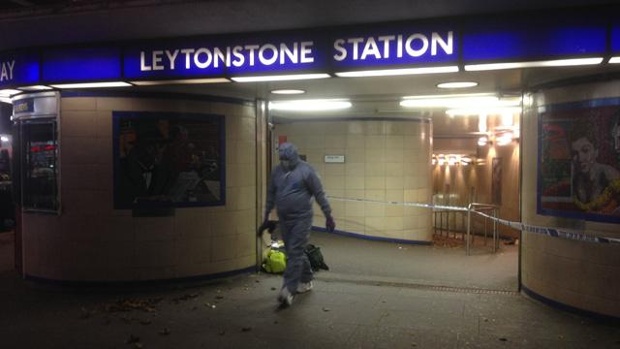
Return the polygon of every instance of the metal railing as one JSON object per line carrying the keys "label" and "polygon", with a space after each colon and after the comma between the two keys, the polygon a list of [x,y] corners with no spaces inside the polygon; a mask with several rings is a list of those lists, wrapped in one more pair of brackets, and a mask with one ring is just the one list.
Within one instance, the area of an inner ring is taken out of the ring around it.
{"label": "metal railing", "polygon": [[[487,216],[491,216],[493,218],[492,221],[493,228],[492,232],[493,238],[493,253],[496,253],[499,246],[499,242],[497,224],[497,214],[500,206],[490,204],[476,203],[470,203],[467,208],[467,220],[466,243],[466,254],[470,255],[471,232],[472,220],[472,213],[480,216],[484,218],[484,223],[485,227],[484,231],[485,237],[485,242],[487,237],[487,225],[488,221]],[[481,213],[488,212],[487,215]]]}
{"label": "metal railing", "polygon": [[[462,235],[466,245],[466,254],[470,255],[474,226],[477,221],[475,217],[481,217],[483,221],[483,225],[482,229],[478,229],[478,232],[482,231],[484,235],[484,243],[486,246],[490,223],[491,221],[491,232],[493,240],[493,253],[496,253],[499,247],[498,225],[497,221],[499,206],[490,204],[476,203],[471,203],[466,207],[455,207],[452,209],[445,207],[434,211],[434,227],[435,233],[442,236],[445,231],[448,238],[450,233]],[[461,217],[460,222],[458,217]]]}

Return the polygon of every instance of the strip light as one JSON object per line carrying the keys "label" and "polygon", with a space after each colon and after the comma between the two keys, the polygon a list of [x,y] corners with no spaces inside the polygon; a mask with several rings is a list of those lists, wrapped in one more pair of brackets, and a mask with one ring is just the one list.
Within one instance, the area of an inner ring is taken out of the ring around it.
{"label": "strip light", "polygon": [[576,66],[589,65],[595,65],[603,62],[603,57],[596,57],[592,58],[565,59],[557,60],[540,61],[526,62],[517,62],[495,63],[485,64],[465,65],[465,71],[482,71],[495,70],[516,69],[521,68],[544,67]]}
{"label": "strip light", "polygon": [[609,61],[609,63],[614,64],[620,63],[620,56],[614,56],[616,57],[611,57]]}
{"label": "strip light", "polygon": [[423,74],[446,73],[451,73],[458,72],[459,70],[458,66],[446,66],[442,67],[433,67],[411,68],[399,69],[377,70],[358,71],[344,72],[339,72],[335,73],[336,76],[341,77],[372,77],[387,76],[406,75]]}
{"label": "strip light", "polygon": [[242,83],[249,82],[256,82],[279,81],[304,80],[331,78],[331,75],[324,73],[317,74],[307,74],[285,75],[257,76],[243,77],[233,77],[231,78],[233,81]]}
{"label": "strip light", "polygon": [[479,82],[467,81],[454,81],[452,82],[448,82],[440,83],[436,85],[438,88],[447,89],[453,89],[466,88],[478,86]]}
{"label": "strip light", "polygon": [[269,103],[269,109],[271,110],[304,112],[309,111],[325,111],[347,109],[352,106],[351,102],[347,100],[337,99],[315,99],[313,100],[302,100],[280,101],[273,101]]}
{"label": "strip light", "polygon": [[175,80],[148,81],[131,81],[132,84],[140,86],[154,86],[158,85],[179,84],[197,84],[220,83],[227,83],[232,81],[226,78],[206,78],[204,79],[197,79]]}
{"label": "strip light", "polygon": [[33,86],[28,86],[18,87],[19,90],[26,91],[38,91],[49,90],[53,89],[49,86],[43,85],[31,85]]}
{"label": "strip light", "polygon": [[11,97],[11,96],[22,92],[22,91],[14,89],[0,89],[0,97]]}
{"label": "strip light", "polygon": [[448,109],[444,112],[450,116],[464,116],[486,114],[493,114],[516,113],[521,113],[521,107],[508,106],[499,106],[487,107],[483,106],[466,108],[459,108]]}
{"label": "strip light", "polygon": [[120,81],[115,81],[113,82],[106,82],[84,83],[58,84],[50,85],[55,88],[75,89],[84,88],[97,88],[120,87],[128,87],[132,86],[131,84],[126,82]]}
{"label": "strip light", "polygon": [[402,107],[434,107],[461,108],[470,106],[472,107],[479,106],[482,104],[489,104],[496,103],[499,99],[495,94],[487,93],[477,93],[475,94],[464,94],[442,95],[432,95],[410,96],[404,97],[400,104]]}
{"label": "strip light", "polygon": [[271,90],[270,93],[275,94],[287,95],[304,94],[306,93],[306,91],[302,89],[274,89],[276,90]]}

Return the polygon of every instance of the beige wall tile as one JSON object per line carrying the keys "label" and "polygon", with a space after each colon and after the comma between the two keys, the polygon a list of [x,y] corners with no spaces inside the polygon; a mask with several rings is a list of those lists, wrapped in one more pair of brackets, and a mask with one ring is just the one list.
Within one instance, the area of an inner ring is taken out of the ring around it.
{"label": "beige wall tile", "polygon": [[93,110],[84,110],[70,111],[61,110],[60,119],[60,132],[62,132],[63,136],[84,137],[96,137],[98,133],[98,126],[96,121],[97,117],[97,112]]}
{"label": "beige wall tile", "polygon": [[[391,201],[405,202],[405,172],[411,177],[420,176],[420,170],[430,172],[430,152],[420,155],[420,140],[430,142],[427,136],[418,134],[431,128],[429,124],[409,126],[410,122],[358,121],[342,122],[343,134],[337,132],[333,122],[306,123],[302,122],[276,126],[276,135],[285,133],[289,139],[300,139],[300,151],[305,152],[309,161],[322,176],[326,187],[332,192],[340,186],[343,197],[378,201],[372,209],[353,201],[343,203],[344,219],[339,219],[337,212],[338,229],[374,236],[390,236],[402,228],[388,230],[375,227],[367,229],[365,218],[369,216],[385,217],[386,210],[391,217],[396,217],[398,222],[402,222],[402,206],[397,209],[387,209],[385,202],[389,196]],[[330,164],[318,164],[324,155],[337,151],[343,151],[347,162],[337,168]],[[312,131],[325,136],[324,144],[315,144],[311,150],[303,150],[307,143],[311,141]],[[411,149],[406,151],[406,139],[403,135],[414,130],[418,133],[415,143],[410,143]],[[423,174],[428,181],[410,186],[412,190],[431,185],[430,176]],[[427,224],[426,228],[431,230],[430,211],[426,211],[429,219],[417,220]],[[418,197],[421,192],[411,191],[407,194],[411,197]],[[315,216],[315,224],[323,224],[318,213]],[[411,155],[413,159],[404,159],[406,154]],[[425,159],[422,167],[419,163],[419,159]]]}
{"label": "beige wall tile", "polygon": [[346,176],[365,176],[365,164],[361,163],[347,163],[349,162],[345,163],[345,172]]}
{"label": "beige wall tile", "polygon": [[213,237],[211,254],[213,263],[214,262],[226,260],[230,260],[235,258],[237,254],[237,242],[238,238],[236,234],[228,236],[219,236]]}
{"label": "beige wall tile", "polygon": [[366,177],[374,177],[379,176],[381,177],[386,175],[386,164],[382,162],[367,162],[365,165],[365,173]]}
{"label": "beige wall tile", "polygon": [[[340,133],[338,134],[326,135],[325,138],[324,144],[324,148],[329,149],[331,148],[336,149],[345,149],[347,145],[347,138],[345,134],[344,133]],[[328,132],[326,131],[331,129],[327,127],[324,132]],[[331,130],[332,134],[335,130]]]}
{"label": "beige wall tile", "polygon": [[[227,124],[230,138],[239,139],[238,145],[227,139],[228,145],[233,144],[236,152],[227,154],[227,162],[244,163],[238,170],[247,176],[228,178],[227,185],[238,189],[238,206],[245,209],[245,213],[230,212],[224,207],[178,209],[174,217],[133,218],[129,210],[112,210],[112,179],[113,175],[112,138],[112,112],[121,110],[191,112],[210,113],[210,104],[205,102],[101,97],[97,98],[67,98],[62,101],[61,130],[61,197],[63,208],[62,214],[51,219],[40,219],[34,214],[23,227],[24,237],[27,244],[25,254],[31,256],[33,251],[42,257],[33,262],[29,259],[27,272],[50,278],[87,278],[96,280],[135,279],[159,279],[189,274],[177,265],[193,265],[189,275],[208,274],[209,266],[204,264],[202,269],[194,269],[196,258],[199,263],[204,255],[211,257],[210,247],[207,243],[211,235],[227,236],[241,230],[252,235],[255,223],[255,176],[246,174],[256,170],[254,148],[255,128],[253,109],[223,104],[217,108],[229,115],[236,115],[239,122]],[[245,244],[236,243],[238,261],[233,257],[231,265],[247,263],[249,255],[253,259],[254,249]],[[69,254],[61,266],[59,262],[61,251],[81,242],[88,243],[88,247],[72,250],[80,252]],[[62,232],[63,240],[48,239],[44,245],[40,244],[40,232]],[[179,253],[175,245],[183,243],[186,249],[195,248],[196,252]],[[35,231],[39,237],[35,240],[28,238]],[[208,248],[207,252],[200,250],[198,246]],[[204,237],[201,242],[196,237]]]}
{"label": "beige wall tile", "polygon": [[325,164],[325,165],[320,173],[321,175],[325,177],[334,176],[344,176],[346,172],[346,165],[344,164],[339,164],[333,163],[335,164]]}
{"label": "beige wall tile", "polygon": [[364,122],[360,121],[352,121],[348,122],[348,128],[347,130],[348,134],[353,135],[360,135],[364,134]]}
{"label": "beige wall tile", "polygon": [[151,240],[149,241],[143,241],[138,245],[135,246],[135,262],[137,267],[146,267],[150,268],[157,267],[171,267],[177,264],[177,251],[174,240],[161,240],[157,241]]}
{"label": "beige wall tile", "polygon": [[364,186],[366,190],[382,190],[386,189],[386,182],[385,177],[381,176],[366,176]]}
{"label": "beige wall tile", "polygon": [[61,111],[91,111],[96,109],[96,98],[92,97],[80,97],[78,98],[62,98],[61,100],[60,107]]}
{"label": "beige wall tile", "polygon": [[404,189],[404,179],[402,176],[398,177],[393,177],[389,176],[391,177],[385,177],[385,184],[386,189],[392,190],[397,189]]}
{"label": "beige wall tile", "polygon": [[366,152],[364,148],[351,148],[346,150],[345,158],[348,163],[366,163]]}
{"label": "beige wall tile", "polygon": [[348,176],[346,179],[345,184],[345,188],[347,191],[350,190],[361,190],[365,189],[365,178],[367,177],[357,176]]}
{"label": "beige wall tile", "polygon": [[364,194],[364,198],[368,200],[376,201],[380,201],[381,202],[385,201],[385,190],[382,189],[378,190],[371,190],[367,189]]}

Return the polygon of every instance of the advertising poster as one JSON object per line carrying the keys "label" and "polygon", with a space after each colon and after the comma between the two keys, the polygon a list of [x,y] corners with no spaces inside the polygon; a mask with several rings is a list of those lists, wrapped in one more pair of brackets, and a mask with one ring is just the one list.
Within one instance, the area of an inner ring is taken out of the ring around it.
{"label": "advertising poster", "polygon": [[151,112],[114,112],[114,170],[115,174],[114,191],[115,209],[130,209],[154,208],[224,205],[224,118],[219,115]]}
{"label": "advertising poster", "polygon": [[538,211],[541,214],[607,222],[620,222],[620,99],[607,99],[551,106],[539,115],[539,138]]}

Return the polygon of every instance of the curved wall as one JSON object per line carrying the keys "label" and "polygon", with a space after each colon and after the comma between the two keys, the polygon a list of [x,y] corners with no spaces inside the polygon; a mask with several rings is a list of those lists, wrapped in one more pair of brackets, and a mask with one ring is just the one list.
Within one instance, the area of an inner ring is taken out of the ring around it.
{"label": "curved wall", "polygon": [[[557,305],[605,316],[620,317],[620,245],[580,241],[524,232],[522,234],[521,283],[526,294]],[[620,81],[585,84],[543,90],[527,96],[522,123],[523,127],[522,158],[523,177],[522,184],[522,220],[524,224],[562,229],[580,230],[600,236],[620,238],[620,224],[596,222],[579,218],[577,214],[571,218],[537,214],[537,181],[540,164],[538,153],[542,136],[539,132],[539,112],[546,110],[551,106],[570,106],[574,102],[583,105],[603,99],[620,97]],[[591,110],[584,108],[581,115],[593,115]]]}
{"label": "curved wall", "polygon": [[[239,271],[253,267],[256,263],[256,128],[256,112],[253,103],[199,100],[186,97],[149,98],[121,97],[70,97],[62,96],[59,119],[61,215],[23,213],[23,248],[24,274],[28,277],[71,282],[95,281],[100,282],[141,281],[199,277]],[[223,115],[225,120],[226,204],[222,206],[177,208],[174,217],[132,217],[132,210],[115,210],[113,200],[113,130],[112,115],[113,111],[141,111],[203,113]]]}
{"label": "curved wall", "polygon": [[[367,119],[352,119],[335,121],[301,121],[274,125],[276,138],[284,136],[298,147],[301,155],[306,155],[308,161],[319,173],[330,202],[339,232],[360,235],[365,237],[417,243],[430,243],[432,236],[431,210],[424,208],[385,204],[385,202],[411,202],[430,203],[432,193],[431,170],[431,122],[426,119]],[[322,229],[325,225],[325,220],[315,203],[313,225]],[[325,163],[324,155],[344,155],[345,163]],[[363,199],[368,201],[344,201],[336,198]]]}

